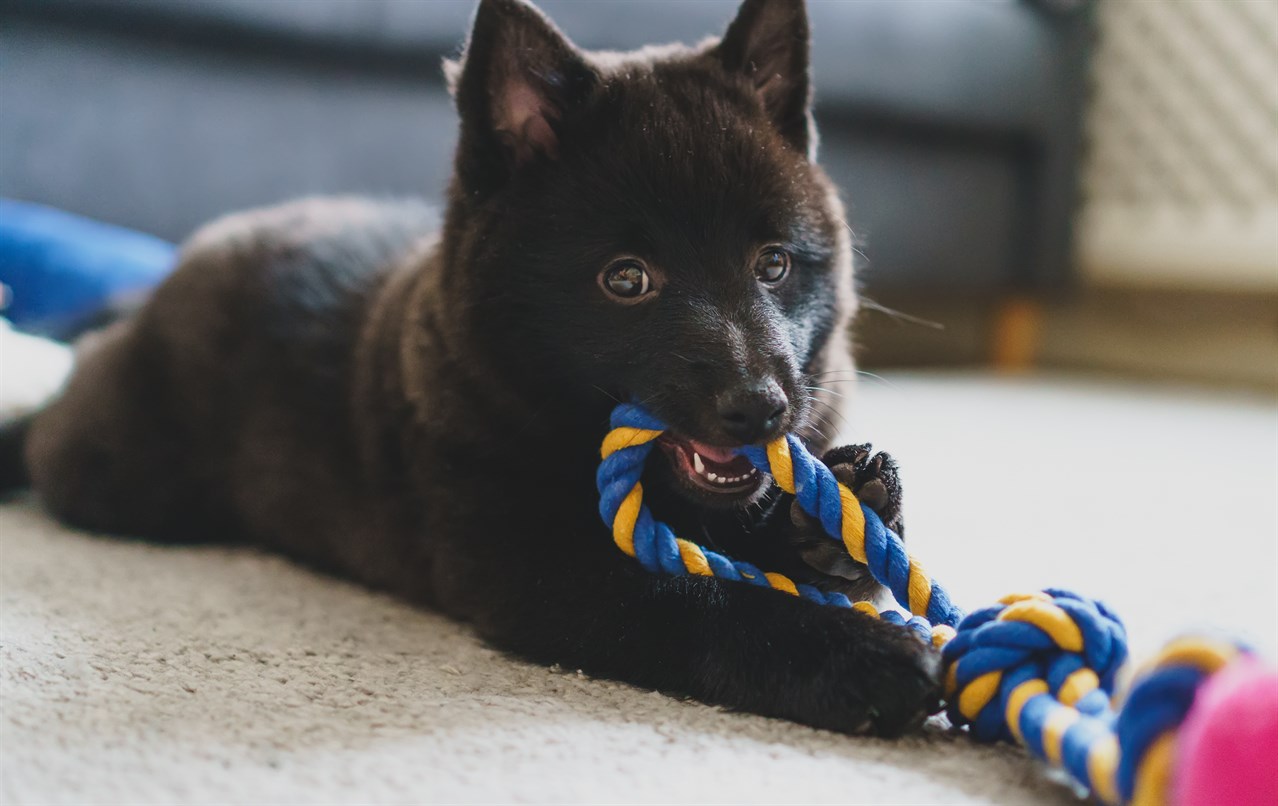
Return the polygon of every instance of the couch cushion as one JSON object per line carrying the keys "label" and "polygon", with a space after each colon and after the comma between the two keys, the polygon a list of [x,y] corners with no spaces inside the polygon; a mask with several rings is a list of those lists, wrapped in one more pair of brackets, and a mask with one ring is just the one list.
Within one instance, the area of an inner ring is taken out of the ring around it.
{"label": "couch cushion", "polygon": [[[897,117],[940,120],[959,125],[1020,129],[1040,126],[1070,61],[1062,50],[1078,43],[1061,30],[1079,26],[1077,16],[1014,0],[960,0],[926,3],[873,0],[834,2],[810,2],[818,99],[823,107],[876,112],[885,110]],[[253,34],[298,42],[395,54],[434,63],[441,55],[455,53],[463,40],[474,0],[138,0],[0,0],[0,6],[32,14],[57,15],[76,25],[110,24],[159,33],[179,27],[218,39]],[[621,0],[617,2],[541,0],[539,4],[577,43],[590,48],[629,48],[652,42],[694,41],[722,31],[735,12],[738,0]]]}

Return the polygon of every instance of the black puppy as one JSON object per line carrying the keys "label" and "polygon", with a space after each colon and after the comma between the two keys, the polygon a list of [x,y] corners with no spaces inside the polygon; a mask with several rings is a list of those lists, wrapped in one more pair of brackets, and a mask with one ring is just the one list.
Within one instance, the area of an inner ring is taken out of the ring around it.
{"label": "black puppy", "polygon": [[[460,141],[442,230],[425,207],[350,199],[311,200],[227,217],[204,228],[185,245],[179,268],[138,313],[84,342],[76,371],[60,398],[25,424],[11,426],[3,444],[25,447],[25,465],[7,456],[6,475],[26,474],[50,510],[76,526],[167,541],[236,540],[275,548],[307,563],[468,620],[493,643],[521,655],[700,699],[838,730],[896,733],[918,723],[937,700],[936,657],[921,641],[874,619],[743,584],[650,575],[616,549],[596,512],[593,477],[609,411],[618,400],[638,401],[673,426],[647,472],[652,506],[686,537],[769,568],[865,594],[857,568],[813,569],[824,564],[804,521],[790,519],[789,502],[728,448],[795,431],[823,451],[822,417],[835,406],[820,381],[850,368],[846,328],[854,307],[849,238],[835,189],[812,159],[807,19],[801,0],[747,0],[721,41],[619,54],[581,52],[522,0],[481,0],[463,59],[446,67],[461,119]],[[893,521],[899,518],[899,489],[890,459],[847,448],[829,459]]]}

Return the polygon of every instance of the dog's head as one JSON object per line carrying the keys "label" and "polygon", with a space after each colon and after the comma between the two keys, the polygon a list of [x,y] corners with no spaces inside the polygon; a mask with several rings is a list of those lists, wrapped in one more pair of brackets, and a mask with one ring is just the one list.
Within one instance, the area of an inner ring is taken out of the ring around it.
{"label": "dog's head", "polygon": [[447,67],[462,123],[444,243],[446,279],[470,328],[512,371],[554,389],[563,401],[623,399],[639,402],[672,426],[662,445],[683,490],[708,503],[739,504],[757,494],[762,480],[730,448],[813,427],[811,382],[830,343],[841,349],[852,296],[849,239],[837,195],[813,159],[816,137],[810,113],[809,32],[803,0],[746,0],[722,39],[624,54],[583,52],[572,45],[539,11],[521,0],[481,0],[463,58]]}

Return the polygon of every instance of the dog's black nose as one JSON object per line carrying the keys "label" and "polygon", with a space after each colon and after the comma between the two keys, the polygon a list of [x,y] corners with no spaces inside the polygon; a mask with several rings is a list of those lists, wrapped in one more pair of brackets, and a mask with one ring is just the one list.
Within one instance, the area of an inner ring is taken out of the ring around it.
{"label": "dog's black nose", "polygon": [[769,440],[776,437],[788,408],[788,398],[775,380],[770,380],[740,386],[720,394],[717,400],[717,409],[723,431],[741,444],[750,444]]}

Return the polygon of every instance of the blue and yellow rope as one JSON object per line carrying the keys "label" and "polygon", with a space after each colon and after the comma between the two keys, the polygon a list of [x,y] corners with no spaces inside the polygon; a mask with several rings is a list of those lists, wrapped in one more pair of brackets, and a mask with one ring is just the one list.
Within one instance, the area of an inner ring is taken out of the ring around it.
{"label": "blue and yellow rope", "polygon": [[995,606],[964,615],[945,591],[905,549],[903,541],[796,438],[787,435],[765,446],[746,446],[740,452],[787,493],[883,585],[912,616],[858,602],[730,558],[675,536],[644,504],[641,478],[646,460],[666,425],[638,407],[625,403],[614,410],[596,478],[600,499],[599,510],[618,547],[652,573],[702,575],[767,587],[821,604],[856,609],[907,627],[942,650],[949,717],[957,725],[967,725],[978,740],[1015,740],[1055,767],[1063,769],[1105,803],[1161,804],[1167,802],[1177,731],[1202,681],[1245,650],[1231,643],[1188,637],[1172,643],[1132,684],[1120,710],[1114,712],[1111,702],[1118,674],[1127,659],[1126,635],[1121,621],[1102,604],[1059,589],[1005,597]]}
{"label": "blue and yellow rope", "polygon": [[[611,527],[615,544],[649,571],[657,573],[703,575],[768,587],[826,605],[855,608],[908,627],[925,637],[933,637],[933,625],[921,615],[907,619],[895,611],[880,612],[871,602],[852,603],[843,593],[826,593],[812,586],[795,582],[782,574],[762,571],[749,563],[732,559],[675,536],[665,524],[654,519],[643,501],[642,470],[657,438],[665,431],[664,425],[636,407],[623,405],[614,410],[611,430],[601,446],[602,461],[597,474],[601,517]],[[796,476],[805,493],[800,500],[818,512],[822,506],[821,497],[839,496],[841,486],[818,461],[810,463],[824,469],[834,487],[813,485],[807,481],[816,474],[807,464],[786,463],[786,468],[793,468],[780,484],[788,493],[796,490]],[[850,538],[865,555],[867,524],[877,524],[879,532],[889,533],[872,510],[851,507],[860,517],[847,517]],[[933,639],[939,642],[952,633],[952,629],[942,623]],[[874,547],[887,547],[887,538],[869,541]],[[938,607],[949,600],[943,594],[936,599]],[[953,613],[949,618],[954,624],[962,614]]]}

